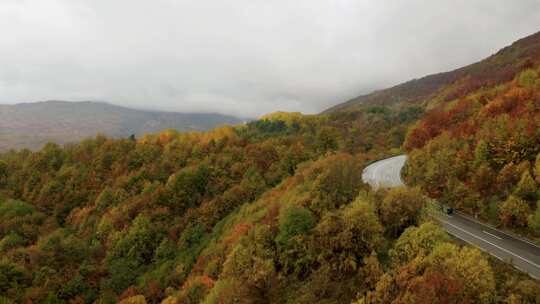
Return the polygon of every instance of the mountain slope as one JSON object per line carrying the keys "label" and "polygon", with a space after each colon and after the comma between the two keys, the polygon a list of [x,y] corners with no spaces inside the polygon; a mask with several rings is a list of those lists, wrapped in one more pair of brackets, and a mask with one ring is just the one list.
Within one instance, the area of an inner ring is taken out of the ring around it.
{"label": "mountain slope", "polygon": [[127,137],[133,134],[138,135],[170,128],[186,131],[194,130],[198,131],[207,130],[223,124],[237,124],[242,122],[240,118],[218,114],[206,114],[162,112],[138,110],[97,102],[80,102],[48,101],[46,102],[28,103],[13,105],[0,105],[0,151],[12,148],[28,148],[35,149],[50,141],[58,143],[74,142],[86,137],[94,136],[99,133],[114,137]]}
{"label": "mountain slope", "polygon": [[364,104],[397,105],[411,103],[423,103],[438,96],[444,100],[450,100],[466,94],[484,86],[490,86],[510,80],[520,71],[527,67],[535,65],[540,62],[540,32],[514,42],[511,46],[503,48],[495,54],[479,62],[448,72],[435,74],[412,80],[395,86],[358,97],[337,105],[325,111],[324,113],[353,110]]}
{"label": "mountain slope", "polygon": [[410,184],[422,187],[431,197],[481,219],[524,235],[540,243],[540,209],[537,203],[540,198],[540,119],[540,64],[523,70],[511,81],[493,87],[484,87],[453,102],[439,104],[425,114],[409,131],[403,146],[409,155],[408,165],[403,173]]}
{"label": "mountain slope", "polygon": [[[218,128],[208,132],[164,132],[139,136],[136,140],[95,137],[74,145],[46,145],[41,151],[0,152],[0,303],[364,303],[536,303],[540,297],[539,283],[490,258],[471,246],[455,243],[439,226],[429,221],[424,208],[434,208],[421,192],[448,185],[447,199],[460,204],[459,210],[476,205],[492,214],[500,211],[509,224],[523,224],[529,214],[534,227],[540,227],[540,207],[533,216],[531,207],[536,185],[529,171],[540,146],[540,65],[497,87],[480,89],[456,102],[443,103],[449,92],[462,93],[457,83],[440,89],[439,96],[426,102],[432,109],[424,113],[418,105],[399,107],[366,106],[359,110],[334,112],[329,115],[307,115],[276,113],[243,125]],[[362,168],[371,161],[399,153],[402,146],[412,150],[405,177],[421,187],[373,191],[361,179]],[[498,207],[502,199],[489,182],[498,178],[508,191],[519,196]],[[510,160],[507,170],[494,172]],[[486,142],[476,145],[476,138],[483,138]],[[444,181],[448,176],[453,177],[451,185]]]}
{"label": "mountain slope", "polygon": [[[426,202],[419,190],[402,188],[374,193],[361,180],[362,166],[371,160],[386,157],[391,149],[401,144],[392,140],[393,126],[403,124],[399,111],[392,109],[387,112],[363,112],[340,114],[341,119],[330,120],[325,116],[307,116],[279,114],[243,125],[187,134],[167,131],[133,140],[98,137],[62,147],[51,144],[36,152],[18,151],[0,155],[0,303],[351,303],[361,297],[358,303],[382,303],[377,299],[392,299],[385,302],[411,303],[410,298],[429,299],[421,303],[503,303],[507,295],[534,300],[539,291],[538,284],[521,275],[501,271],[476,249],[453,245],[444,231],[432,223],[424,223],[420,211]],[[452,294],[441,288],[447,282],[452,285]],[[362,120],[374,122],[368,125],[357,125]],[[362,137],[366,142],[349,140]],[[377,146],[365,153],[366,146]]]}

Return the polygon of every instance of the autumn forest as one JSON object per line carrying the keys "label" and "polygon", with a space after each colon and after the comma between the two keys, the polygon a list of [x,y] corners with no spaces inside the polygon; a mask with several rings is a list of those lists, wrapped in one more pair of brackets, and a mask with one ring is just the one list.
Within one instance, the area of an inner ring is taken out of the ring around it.
{"label": "autumn forest", "polygon": [[[180,132],[172,130],[119,140],[100,135],[76,143],[61,145],[50,143],[39,150],[14,150],[0,154],[0,303],[359,303],[539,303],[540,282],[448,234],[430,214],[434,202],[447,205],[496,226],[540,243],[540,56],[528,49],[526,53],[513,52],[512,65],[504,64],[504,70],[475,65],[475,71],[424,95],[394,104],[368,102],[318,115],[278,112],[244,124],[220,127],[207,132]],[[409,157],[402,175],[408,187],[375,190],[361,181],[362,168],[377,160],[405,153]]]}

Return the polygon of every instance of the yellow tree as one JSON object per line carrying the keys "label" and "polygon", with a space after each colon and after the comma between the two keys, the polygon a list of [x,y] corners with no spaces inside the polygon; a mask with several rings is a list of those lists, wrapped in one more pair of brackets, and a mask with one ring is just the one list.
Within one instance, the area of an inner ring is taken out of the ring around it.
{"label": "yellow tree", "polygon": [[424,304],[439,303],[492,303],[495,295],[495,281],[493,272],[485,256],[477,249],[470,247],[460,248],[454,244],[446,243],[439,243],[428,256],[419,255],[403,266],[392,272],[383,275],[377,284],[374,291],[369,292],[357,302],[357,304],[376,303],[420,303]]}
{"label": "yellow tree", "polygon": [[433,222],[427,222],[418,227],[411,227],[406,229],[396,242],[393,248],[389,252],[393,262],[396,265],[401,265],[409,262],[417,256],[427,256],[437,244],[449,240],[448,234]]}
{"label": "yellow tree", "polygon": [[529,208],[526,202],[515,196],[511,196],[500,206],[499,213],[499,217],[504,226],[509,227],[525,227],[527,224],[527,218],[530,212]]}
{"label": "yellow tree", "polygon": [[534,180],[529,171],[530,170],[527,170],[522,173],[521,178],[518,184],[515,189],[514,194],[525,200],[534,200],[536,197],[537,188],[538,188]]}

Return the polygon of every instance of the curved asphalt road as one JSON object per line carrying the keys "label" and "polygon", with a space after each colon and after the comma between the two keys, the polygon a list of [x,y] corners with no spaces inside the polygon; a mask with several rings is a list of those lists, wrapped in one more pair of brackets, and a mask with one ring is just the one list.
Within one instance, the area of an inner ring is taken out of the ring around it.
{"label": "curved asphalt road", "polygon": [[[540,280],[540,247],[533,244],[528,241],[506,233],[479,222],[466,215],[459,212],[456,212],[451,215],[442,214],[435,214],[436,217],[441,224],[449,233],[466,242],[477,247],[482,250],[503,261],[510,263],[515,267],[521,271],[527,273],[534,278]],[[405,163],[406,159],[406,155],[401,155],[376,162],[365,168],[362,175],[363,181],[369,184],[374,188],[383,187],[395,187],[404,185],[400,175],[401,170]]]}
{"label": "curved asphalt road", "polygon": [[402,155],[378,161],[370,165],[364,169],[362,176],[363,182],[370,184],[372,188],[384,187],[395,187],[404,185],[400,174],[401,170],[405,163],[406,159],[406,155]]}

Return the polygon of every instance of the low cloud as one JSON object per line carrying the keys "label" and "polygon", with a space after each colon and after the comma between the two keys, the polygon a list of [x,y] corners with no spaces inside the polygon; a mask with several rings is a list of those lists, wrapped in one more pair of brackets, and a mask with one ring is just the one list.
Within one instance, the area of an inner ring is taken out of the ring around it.
{"label": "low cloud", "polygon": [[540,30],[540,1],[479,0],[432,1],[274,0],[152,0],[92,0],[2,0],[0,7],[0,103],[14,103],[53,99],[68,100],[102,100],[121,105],[150,109],[198,112],[217,112],[246,116],[255,116],[278,110],[297,111],[315,113],[349,98],[426,74],[448,70],[482,59],[515,40]]}

